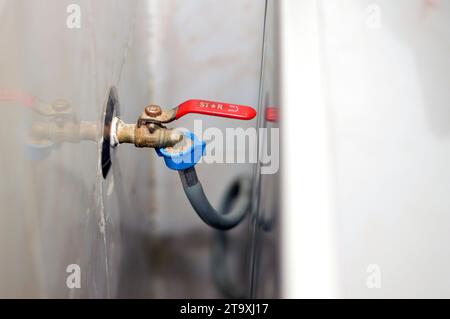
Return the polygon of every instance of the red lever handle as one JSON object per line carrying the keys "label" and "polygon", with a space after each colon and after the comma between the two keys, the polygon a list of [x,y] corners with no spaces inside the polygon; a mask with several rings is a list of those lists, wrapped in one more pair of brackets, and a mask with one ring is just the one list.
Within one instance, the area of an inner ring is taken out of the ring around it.
{"label": "red lever handle", "polygon": [[237,119],[244,120],[250,120],[256,116],[256,110],[249,106],[233,104],[226,103],[222,102],[202,100],[188,100],[179,105],[177,109],[176,116],[176,120],[183,116],[189,113],[194,113],[215,116]]}

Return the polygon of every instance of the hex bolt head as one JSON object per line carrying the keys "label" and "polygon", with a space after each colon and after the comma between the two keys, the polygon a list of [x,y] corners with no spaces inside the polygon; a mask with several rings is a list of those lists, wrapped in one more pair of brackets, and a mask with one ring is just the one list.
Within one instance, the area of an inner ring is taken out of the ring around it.
{"label": "hex bolt head", "polygon": [[161,106],[155,105],[150,105],[145,108],[145,112],[148,116],[153,117],[155,117],[161,115],[162,111],[160,107]]}

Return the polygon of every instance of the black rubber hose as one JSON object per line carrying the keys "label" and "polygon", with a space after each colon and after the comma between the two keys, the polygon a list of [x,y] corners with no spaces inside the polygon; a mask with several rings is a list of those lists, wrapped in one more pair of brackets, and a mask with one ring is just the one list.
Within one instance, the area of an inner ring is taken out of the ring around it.
{"label": "black rubber hose", "polygon": [[[215,231],[212,249],[212,272],[215,284],[222,295],[228,298],[245,298],[245,294],[246,290],[245,281],[243,281],[231,270],[227,267],[228,263],[229,239],[227,232],[223,231]],[[245,193],[241,191],[244,185],[251,183],[251,177],[247,176],[240,176],[232,182],[226,191],[219,207],[219,212],[224,215],[227,215],[232,209],[240,196],[245,196]],[[249,211],[251,203],[249,199],[248,203],[247,212]],[[246,196],[251,197],[250,192]]]}
{"label": "black rubber hose", "polygon": [[223,214],[215,210],[210,203],[205,194],[201,184],[198,179],[194,166],[185,170],[180,170],[179,172],[185,194],[195,211],[204,222],[214,228],[221,230],[228,230],[239,224],[245,217],[250,204],[251,196],[249,195],[251,191],[251,184],[248,180],[240,185],[239,193],[242,194],[235,202],[233,209],[228,214]]}

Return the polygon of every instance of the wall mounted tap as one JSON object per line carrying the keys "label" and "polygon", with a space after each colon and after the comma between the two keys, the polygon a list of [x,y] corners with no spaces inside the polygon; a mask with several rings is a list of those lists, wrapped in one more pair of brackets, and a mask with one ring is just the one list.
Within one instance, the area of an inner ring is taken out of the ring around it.
{"label": "wall mounted tap", "polygon": [[151,105],[147,106],[135,124],[126,124],[118,117],[112,117],[109,140],[112,147],[116,147],[122,143],[131,143],[138,147],[147,147],[154,148],[159,156],[163,157],[168,168],[178,170],[184,191],[195,211],[204,222],[214,228],[222,230],[228,230],[239,224],[245,217],[251,202],[251,184],[247,179],[245,183],[239,184],[236,197],[236,203],[231,211],[216,211],[209,202],[195,171],[195,166],[204,154],[206,143],[191,132],[180,132],[175,129],[166,128],[164,124],[172,122],[187,114],[193,113],[223,117],[242,120],[250,120],[256,116],[256,111],[249,106],[203,100],[189,100],[172,109],[162,110],[158,105]]}
{"label": "wall mounted tap", "polygon": [[114,117],[111,124],[111,129],[110,142],[112,147],[116,147],[122,143],[131,143],[138,147],[163,148],[173,146],[183,139],[183,134],[175,129],[170,129],[163,125],[178,119],[187,114],[193,113],[223,117],[245,120],[251,119],[256,115],[256,111],[252,108],[248,106],[219,102],[203,100],[189,100],[172,109],[164,110],[158,105],[150,105],[146,107],[138,119],[136,124],[127,124],[118,117]]}

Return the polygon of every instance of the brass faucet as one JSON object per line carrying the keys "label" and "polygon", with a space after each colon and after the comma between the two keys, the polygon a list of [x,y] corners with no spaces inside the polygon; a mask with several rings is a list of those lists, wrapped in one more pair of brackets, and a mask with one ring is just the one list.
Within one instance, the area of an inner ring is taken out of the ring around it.
{"label": "brass faucet", "polygon": [[183,139],[183,134],[175,129],[166,128],[162,123],[167,123],[162,121],[161,122],[161,117],[170,114],[172,110],[164,111],[164,113],[158,105],[151,105],[146,107],[141,115],[138,119],[136,124],[128,124],[124,122],[118,117],[114,117],[111,124],[111,128],[110,143],[112,147],[116,147],[122,143],[130,143],[138,147],[161,148],[173,146]]}

